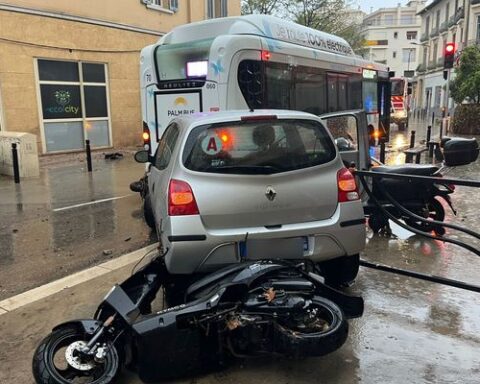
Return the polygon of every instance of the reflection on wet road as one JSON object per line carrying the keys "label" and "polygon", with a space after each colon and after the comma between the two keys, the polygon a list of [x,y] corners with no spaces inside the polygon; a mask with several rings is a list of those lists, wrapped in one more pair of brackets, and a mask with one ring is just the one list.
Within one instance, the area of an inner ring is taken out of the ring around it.
{"label": "reflection on wet road", "polygon": [[22,181],[21,185],[15,185],[7,179],[0,181],[0,193],[2,197],[0,204],[0,300],[29,289],[143,246],[156,240],[143,222],[140,197],[129,190],[128,185],[142,174],[144,168],[127,158],[118,163],[99,162],[91,176],[77,166],[44,169],[40,178]]}

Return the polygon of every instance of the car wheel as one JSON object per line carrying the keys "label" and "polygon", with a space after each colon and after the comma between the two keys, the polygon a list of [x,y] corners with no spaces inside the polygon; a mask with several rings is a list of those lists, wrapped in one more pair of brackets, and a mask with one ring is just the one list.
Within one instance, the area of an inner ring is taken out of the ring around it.
{"label": "car wheel", "polygon": [[349,256],[345,256],[325,261],[319,264],[321,273],[325,278],[327,284],[335,287],[347,285],[353,282],[358,274],[360,262],[359,254]]}
{"label": "car wheel", "polygon": [[154,217],[149,194],[146,194],[143,205],[144,213],[144,217],[145,221],[150,228],[153,229],[155,228],[155,219]]}

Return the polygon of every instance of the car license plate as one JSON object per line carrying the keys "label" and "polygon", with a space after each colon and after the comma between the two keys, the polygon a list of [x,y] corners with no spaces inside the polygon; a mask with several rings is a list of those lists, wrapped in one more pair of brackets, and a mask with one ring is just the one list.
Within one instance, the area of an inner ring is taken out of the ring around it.
{"label": "car license plate", "polygon": [[305,252],[308,252],[309,246],[308,237],[297,237],[293,238],[267,239],[255,239],[239,242],[238,248],[241,259],[255,260],[266,259],[299,259],[303,258]]}

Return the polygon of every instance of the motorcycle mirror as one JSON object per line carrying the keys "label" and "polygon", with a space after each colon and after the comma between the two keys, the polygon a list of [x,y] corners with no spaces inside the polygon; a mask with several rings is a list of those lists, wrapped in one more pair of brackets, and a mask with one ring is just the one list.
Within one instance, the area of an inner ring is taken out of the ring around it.
{"label": "motorcycle mirror", "polygon": [[139,163],[147,163],[149,160],[149,156],[148,151],[144,150],[140,150],[135,153],[134,156],[135,161]]}

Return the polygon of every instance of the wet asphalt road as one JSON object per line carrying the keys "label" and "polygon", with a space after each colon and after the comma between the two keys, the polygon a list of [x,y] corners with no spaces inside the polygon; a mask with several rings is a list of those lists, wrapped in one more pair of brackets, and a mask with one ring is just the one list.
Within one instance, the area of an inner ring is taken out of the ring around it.
{"label": "wet asphalt road", "polygon": [[[186,383],[321,383],[448,383],[477,384],[480,380],[480,294],[361,267],[358,281],[349,291],[363,296],[366,304],[364,317],[350,322],[350,336],[343,347],[331,355],[302,361],[270,359],[255,361],[240,361],[223,371],[177,382]],[[140,200],[136,195],[112,201],[58,211],[53,210],[94,200],[129,195],[128,183],[142,173],[142,167],[126,158],[116,163],[98,163],[91,180],[79,167],[47,169],[44,177],[30,184],[22,183],[21,190],[0,180],[0,233],[2,246],[0,250],[0,281],[3,298],[11,295],[154,241],[141,217]],[[0,367],[0,383],[32,383],[30,371],[31,355],[36,344],[55,324],[68,319],[90,317],[97,303],[112,284],[125,278],[131,270],[124,268],[104,278],[67,289],[45,300],[0,317]],[[366,260],[424,273],[430,273],[479,285],[480,261],[478,257],[459,247],[424,238],[393,226],[393,236],[375,235],[369,231],[367,248],[362,257]],[[447,219],[476,230],[480,229],[478,212],[480,191],[459,186],[452,198],[460,214],[455,218],[447,208]],[[452,170],[448,176],[480,180],[480,161],[472,165]],[[141,383],[134,373],[124,372],[119,379],[122,384]],[[480,248],[480,242],[448,229],[447,234],[463,239]],[[69,176],[81,180],[72,189],[68,187]],[[104,255],[103,250],[113,249],[112,255]]]}
{"label": "wet asphalt road", "polygon": [[[129,183],[143,175],[143,166],[134,162],[130,155],[126,155],[124,159],[113,161],[98,161],[94,163],[94,170],[90,176],[83,167],[83,163],[73,164],[69,166],[57,166],[42,169],[40,178],[22,180],[21,185],[15,185],[10,178],[0,177],[0,300],[54,280],[144,246],[157,240],[144,223],[140,197],[129,190]],[[112,198],[119,198],[114,200],[101,201]]]}

